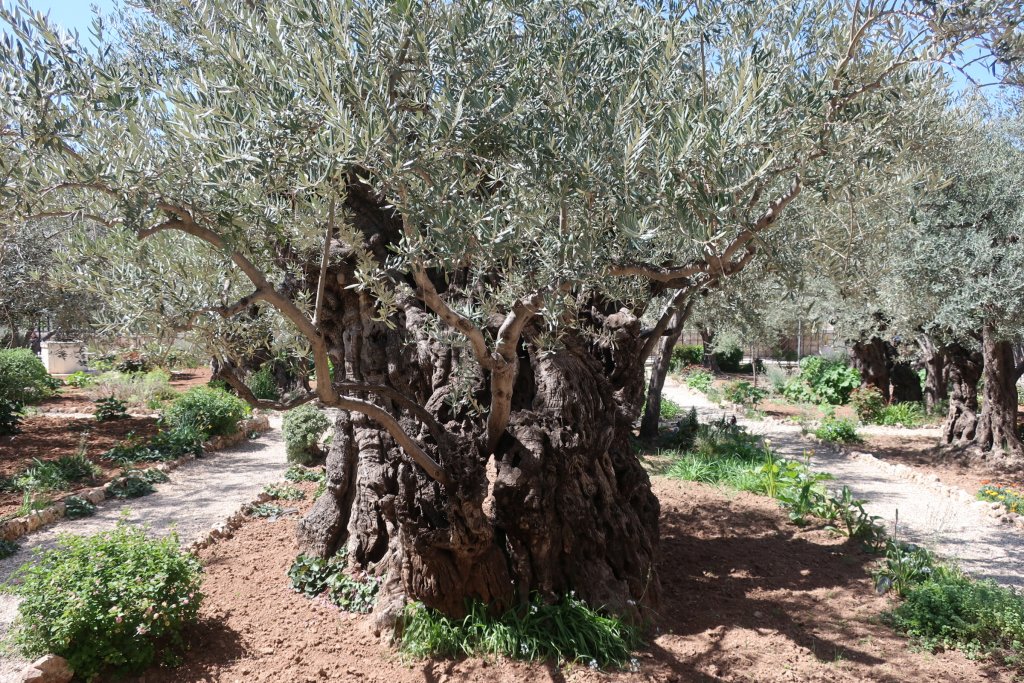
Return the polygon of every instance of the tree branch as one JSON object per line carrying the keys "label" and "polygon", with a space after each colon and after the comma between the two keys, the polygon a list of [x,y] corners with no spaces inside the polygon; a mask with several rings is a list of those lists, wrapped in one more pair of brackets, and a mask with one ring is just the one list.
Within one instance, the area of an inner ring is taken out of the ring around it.
{"label": "tree branch", "polygon": [[415,263],[412,268],[414,278],[421,291],[420,296],[426,305],[447,324],[454,329],[460,332],[469,340],[473,353],[477,360],[485,369],[494,370],[495,363],[488,350],[487,344],[482,331],[468,318],[450,308],[438,293],[421,264]]}

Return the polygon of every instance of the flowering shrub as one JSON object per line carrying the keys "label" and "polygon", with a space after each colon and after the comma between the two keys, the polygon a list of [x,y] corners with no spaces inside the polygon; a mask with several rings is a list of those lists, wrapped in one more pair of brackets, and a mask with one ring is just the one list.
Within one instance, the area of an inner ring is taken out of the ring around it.
{"label": "flowering shrub", "polygon": [[44,552],[16,572],[13,588],[22,598],[11,641],[29,659],[48,652],[65,657],[78,676],[91,681],[108,667],[127,672],[142,670],[158,659],[172,665],[184,644],[181,630],[196,618],[201,600],[199,561],[180,550],[177,535],[148,539],[144,530],[121,523],[111,531],[83,537],[64,535],[54,549]]}
{"label": "flowering shrub", "polygon": [[1005,484],[984,482],[984,484],[979,490],[977,494],[977,499],[992,502],[998,502],[1003,504],[1008,511],[1015,513],[1024,513],[1024,491],[1009,484]]}

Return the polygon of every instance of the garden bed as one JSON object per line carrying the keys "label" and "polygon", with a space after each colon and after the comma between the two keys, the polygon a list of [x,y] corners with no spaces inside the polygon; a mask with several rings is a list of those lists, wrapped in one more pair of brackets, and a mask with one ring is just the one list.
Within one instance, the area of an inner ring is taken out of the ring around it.
{"label": "garden bed", "polygon": [[[59,389],[58,394],[43,401],[32,407],[40,413],[75,414],[92,414],[95,409],[94,399],[96,395],[96,389],[92,387],[82,387],[64,386]],[[195,386],[205,385],[209,382],[211,374],[209,368],[193,368],[185,370],[173,372],[169,383],[171,388],[178,392],[183,392]]]}
{"label": "garden bed", "polygon": [[[662,538],[660,563],[661,603],[650,644],[637,653],[638,672],[615,672],[607,675],[579,665],[562,672],[552,665],[478,659],[407,661],[370,634],[368,617],[340,612],[326,601],[310,600],[291,590],[285,575],[298,550],[294,540],[295,514],[276,521],[249,519],[230,537],[199,551],[205,568],[202,623],[189,634],[192,648],[181,668],[146,672],[145,682],[234,681],[377,681],[389,683],[436,681],[680,681],[1010,681],[1011,673],[991,664],[971,661],[956,651],[931,655],[910,649],[906,640],[880,624],[879,617],[893,602],[875,595],[869,573],[872,557],[821,529],[802,530],[793,526],[775,503],[762,497],[655,477],[654,486],[662,504]],[[293,506],[303,512],[312,502],[309,496]]]}

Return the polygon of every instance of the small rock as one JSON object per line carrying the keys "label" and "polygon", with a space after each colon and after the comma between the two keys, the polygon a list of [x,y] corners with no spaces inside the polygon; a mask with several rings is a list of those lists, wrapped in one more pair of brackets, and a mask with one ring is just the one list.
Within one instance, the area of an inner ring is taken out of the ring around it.
{"label": "small rock", "polygon": [[52,654],[44,656],[32,663],[29,667],[22,671],[19,680],[23,683],[67,683],[73,679],[73,672],[64,658]]}

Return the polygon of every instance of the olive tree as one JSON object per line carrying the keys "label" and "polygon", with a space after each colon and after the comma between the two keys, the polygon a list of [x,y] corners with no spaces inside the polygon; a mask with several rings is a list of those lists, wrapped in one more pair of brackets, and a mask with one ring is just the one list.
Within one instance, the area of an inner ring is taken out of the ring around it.
{"label": "olive tree", "polygon": [[[119,319],[138,327],[187,330],[219,358],[223,378],[256,407],[286,409],[314,400],[341,410],[327,463],[328,487],[298,528],[304,551],[325,557],[346,546],[350,561],[383,577],[377,623],[386,628],[408,598],[457,615],[473,597],[500,609],[535,592],[551,598],[573,590],[589,603],[632,616],[657,600],[658,501],[628,441],[643,398],[643,363],[688,295],[747,266],[764,243],[788,239],[778,220],[807,186],[826,194],[851,177],[903,154],[921,105],[936,90],[933,63],[979,32],[973,25],[940,32],[945,7],[813,0],[790,3],[703,2],[699,11],[673,3],[363,0],[146,0],[109,34],[97,27],[92,51],[56,31],[24,5],[3,11],[7,26],[0,52],[6,181],[0,210],[9,215],[61,214],[83,219],[73,247],[82,281],[116,304]],[[273,401],[256,400],[233,368],[257,348],[282,349],[311,359],[316,387]],[[655,299],[668,301],[649,331],[639,321]]]}

